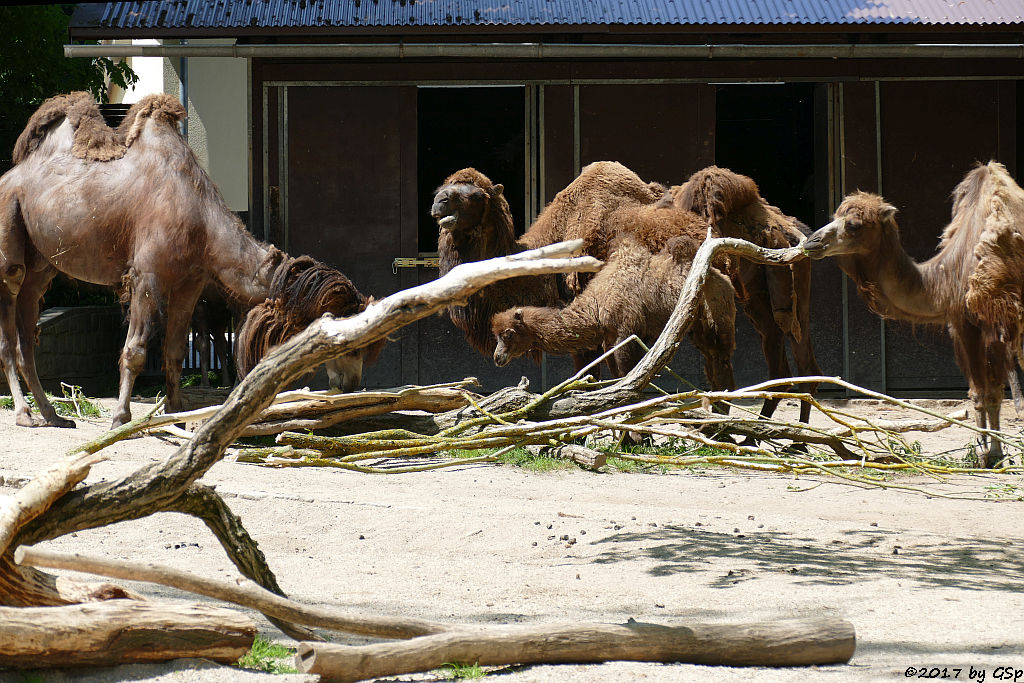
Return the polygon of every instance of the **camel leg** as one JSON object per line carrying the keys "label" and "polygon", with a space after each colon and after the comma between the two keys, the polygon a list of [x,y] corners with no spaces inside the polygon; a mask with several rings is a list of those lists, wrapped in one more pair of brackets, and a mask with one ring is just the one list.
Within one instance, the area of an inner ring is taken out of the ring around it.
{"label": "camel leg", "polygon": [[200,383],[201,387],[209,387],[210,353],[211,334],[208,308],[205,302],[199,301],[194,309],[191,322],[193,341],[199,355]]}
{"label": "camel leg", "polygon": [[231,377],[230,365],[232,361],[232,356],[228,339],[228,327],[218,324],[212,326],[211,334],[215,357],[219,359],[221,363],[221,386],[226,387],[232,386]]}
{"label": "camel leg", "polygon": [[[790,342],[797,371],[802,376],[818,376],[822,374],[813,350],[810,328],[811,274],[811,263],[809,259],[792,264],[794,307],[800,331],[799,338],[791,335]],[[800,422],[809,423],[811,404],[802,401],[800,411]],[[799,391],[813,395],[818,387],[818,383],[808,383],[800,386]]]}
{"label": "camel leg", "polygon": [[127,335],[119,360],[120,379],[118,401],[113,414],[112,429],[131,421],[130,402],[135,380],[145,367],[147,344],[153,334],[159,309],[159,290],[152,275],[133,273],[129,276],[132,281],[132,288]]}
{"label": "camel leg", "polygon": [[[734,334],[735,330],[734,325],[728,333],[722,328],[721,332],[706,321],[703,316],[698,316],[689,330],[690,339],[703,356],[705,373],[711,389],[715,391],[729,391],[736,388],[733,374],[732,357],[735,346]],[[713,406],[714,411],[723,414],[728,414],[729,406],[716,402]]]}
{"label": "camel leg", "polygon": [[16,357],[18,343],[16,301],[6,287],[0,287],[0,360],[3,364],[5,376],[13,399],[16,424],[20,426],[33,427],[42,425],[41,419],[33,415],[30,407],[24,395],[18,373],[18,367]]}
{"label": "camel leg", "polygon": [[30,257],[29,269],[16,302],[16,308],[18,335],[18,362],[20,371],[34,397],[41,419],[40,425],[74,429],[76,425],[74,421],[58,415],[47,397],[39,379],[35,363],[35,347],[37,343],[39,310],[41,299],[57,271],[40,257]]}
{"label": "camel leg", "polygon": [[163,350],[163,357],[168,411],[177,412],[182,409],[182,403],[180,381],[184,356],[187,344],[189,327],[192,320],[194,308],[202,291],[202,282],[198,283],[185,283],[175,288],[168,298]]}
{"label": "camel leg", "polygon": [[[762,274],[757,273],[758,281],[753,279],[746,281],[745,286],[749,296],[744,305],[744,311],[761,338],[763,353],[768,367],[769,379],[792,377],[786,354],[784,337],[775,320],[766,286]],[[776,410],[779,400],[765,400],[760,413],[763,418],[770,418]]]}
{"label": "camel leg", "polygon": [[[1000,410],[1005,388],[1006,375],[1013,366],[1013,356],[1004,343],[993,340],[986,343],[982,331],[976,326],[965,321],[956,321],[949,326],[957,362],[968,379],[970,397],[974,404],[976,426],[982,429],[998,431],[1000,427]],[[979,455],[979,465],[984,468],[994,467],[1003,457],[1002,442],[985,434],[981,434],[978,439]]]}

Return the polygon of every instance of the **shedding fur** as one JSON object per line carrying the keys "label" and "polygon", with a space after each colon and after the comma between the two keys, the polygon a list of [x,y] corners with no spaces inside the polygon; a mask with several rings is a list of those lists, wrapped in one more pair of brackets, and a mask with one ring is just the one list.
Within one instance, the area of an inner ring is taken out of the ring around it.
{"label": "shedding fur", "polygon": [[[492,332],[496,339],[495,361],[501,366],[513,358],[534,349],[556,354],[570,353],[580,349],[607,350],[633,334],[649,345],[657,339],[675,308],[694,256],[703,236],[677,236],[669,239],[663,249],[653,255],[636,237],[625,235],[616,240],[607,264],[576,299],[564,308],[546,307],[519,307],[496,314],[492,320]],[[700,312],[689,332],[690,339],[704,357],[707,378],[713,389],[734,389],[731,359],[735,346],[735,296],[728,279],[712,267],[701,295]],[[618,377],[625,375],[643,354],[637,345],[629,344],[617,350],[612,357],[613,374]]]}
{"label": "shedding fur", "polygon": [[[634,172],[618,162],[610,161],[597,161],[584,167],[577,178],[555,196],[519,241],[527,248],[537,248],[565,240],[582,239],[584,243],[583,253],[605,261],[609,255],[608,246],[616,235],[616,229],[624,227],[622,223],[610,223],[607,218],[614,212],[622,208],[644,206],[656,203],[665,195],[663,186],[645,182]],[[579,294],[594,275],[589,273],[570,273],[563,277],[571,297]],[[644,243],[655,250],[664,245],[664,238],[659,243],[650,241],[651,235],[647,235]]]}
{"label": "shedding fur", "polygon": [[122,158],[128,148],[119,133],[107,125],[97,104],[89,93],[80,91],[48,98],[33,114],[16,142],[12,157],[13,164],[18,165],[35,150],[53,127],[66,119],[74,130],[72,153],[75,158],[99,161],[108,161]]}
{"label": "shedding fur", "polygon": [[[952,218],[942,235],[937,254],[918,265],[905,252],[899,239],[895,208],[877,195],[861,192],[851,194],[837,208],[834,221],[812,234],[804,248],[813,257],[837,256],[840,267],[856,282],[859,292],[875,314],[917,323],[946,325],[953,342],[957,362],[968,381],[978,427],[998,430],[1000,409],[1007,378],[1020,351],[1024,329],[1024,310],[1021,299],[1024,288],[1024,193],[1002,164],[992,161],[974,168],[953,191]],[[988,445],[981,458],[982,466],[993,466],[1003,457],[999,440],[984,438]]]}

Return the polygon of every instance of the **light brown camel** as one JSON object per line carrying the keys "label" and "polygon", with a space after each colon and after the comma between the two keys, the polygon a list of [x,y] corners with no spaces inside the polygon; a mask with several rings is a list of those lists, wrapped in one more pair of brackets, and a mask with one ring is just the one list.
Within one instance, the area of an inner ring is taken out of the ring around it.
{"label": "light brown camel", "polygon": [[[821,375],[813,349],[810,333],[810,261],[802,260],[787,266],[770,266],[734,259],[730,275],[744,311],[761,338],[762,347],[770,378],[792,377],[787,356],[785,340],[789,340],[798,374],[806,376]],[[751,178],[720,167],[710,166],[696,172],[682,185],[670,189],[677,207],[697,213],[711,223],[718,235],[743,239],[767,248],[775,249],[796,246],[804,239],[808,230],[800,221],[784,214],[761,197],[756,184]],[[778,400],[763,403],[761,414],[766,417],[772,416]],[[800,416],[802,422],[809,420],[810,405],[802,402]],[[817,384],[802,385],[800,390],[813,393]]]}
{"label": "light brown camel", "polygon": [[[576,179],[555,197],[521,238],[514,240],[510,215],[505,200],[486,177],[473,169],[465,169],[450,176],[435,197],[432,214],[440,224],[439,249],[442,275],[460,262],[493,257],[576,238],[584,240],[584,253],[605,260],[609,254],[609,245],[620,232],[632,234],[651,251],[658,252],[672,236],[695,234],[691,222],[701,220],[690,214],[677,223],[641,221],[637,223],[624,218],[630,210],[653,205],[667,198],[664,186],[643,181],[634,173],[618,162],[602,161],[588,164]],[[504,283],[490,287],[474,297],[467,306],[448,309],[450,317],[477,350],[490,356],[495,342],[490,327],[490,320],[494,313],[517,306],[561,306],[581,292],[589,280],[590,274],[571,274],[567,277],[519,278],[510,286]],[[598,354],[589,351],[572,354],[577,371]],[[699,230],[701,239],[706,236],[707,224],[702,222]],[[540,352],[530,354],[539,361]]]}
{"label": "light brown camel", "polygon": [[[516,240],[510,210],[501,185],[493,182],[474,168],[465,168],[450,175],[436,191],[430,213],[439,223],[438,247],[440,276],[444,275],[460,263],[477,261],[517,253],[530,248]],[[516,305],[557,305],[560,301],[556,275],[511,278],[489,286],[470,296],[465,305],[448,307],[447,314],[453,323],[463,334],[472,347],[490,357],[494,350],[494,339],[490,332],[490,319],[494,313]],[[534,354],[534,360],[539,362],[540,354]]]}
{"label": "light brown camel", "polygon": [[[978,428],[998,430],[1005,383],[1021,347],[1024,324],[1024,193],[1002,164],[992,161],[971,170],[953,192],[952,220],[943,231],[938,252],[924,263],[915,263],[905,252],[899,240],[895,208],[878,195],[860,192],[850,195],[838,206],[833,221],[812,234],[804,244],[804,249],[813,259],[835,256],[841,269],[854,280],[863,299],[877,315],[916,323],[946,325],[953,342],[957,363],[967,378]],[[981,466],[994,467],[1003,457],[1000,441],[982,434]]]}
{"label": "light brown camel", "polygon": [[[649,345],[657,339],[675,308],[695,253],[703,237],[672,237],[661,251],[654,255],[634,236],[622,235],[611,247],[611,255],[606,265],[591,281],[581,294],[566,307],[518,307],[496,314],[491,321],[496,344],[493,361],[502,367],[512,358],[534,350],[563,355],[581,349],[606,350],[634,334]],[[734,389],[731,358],[735,347],[735,294],[727,277],[712,267],[702,293],[701,312],[689,332],[690,339],[703,355],[708,382],[713,389]],[[620,378],[633,367],[643,354],[636,344],[627,344],[616,350],[610,359],[613,375]],[[644,207],[641,212],[674,212],[678,210]]]}
{"label": "light brown camel", "polygon": [[[79,280],[116,287],[130,308],[127,336],[120,358],[119,399],[112,419],[115,427],[130,420],[129,400],[135,379],[144,366],[147,343],[161,320],[165,323],[163,357],[169,410],[181,408],[179,381],[191,314],[202,289],[211,281],[246,308],[266,299],[272,274],[288,255],[254,239],[228,207],[177,129],[186,112],[173,96],[151,94],[132,106],[117,130],[107,127],[88,93],[73,93],[48,99],[31,118],[13,150],[14,167],[0,178],[0,340],[0,355],[14,399],[18,425],[74,426],[74,422],[57,416],[43,391],[35,370],[34,351],[40,299],[57,271]],[[17,379],[19,370],[34,395],[41,416],[32,416]]]}
{"label": "light brown camel", "polygon": [[[266,354],[282,343],[300,332],[325,313],[340,318],[353,316],[363,311],[373,299],[362,295],[345,275],[308,256],[302,256],[291,260],[277,269],[266,300],[249,311],[237,333],[236,363],[239,379],[244,378]],[[325,363],[329,382],[333,388],[348,392],[354,391],[361,383],[363,367],[376,361],[387,340],[386,338],[351,353],[344,354]]]}

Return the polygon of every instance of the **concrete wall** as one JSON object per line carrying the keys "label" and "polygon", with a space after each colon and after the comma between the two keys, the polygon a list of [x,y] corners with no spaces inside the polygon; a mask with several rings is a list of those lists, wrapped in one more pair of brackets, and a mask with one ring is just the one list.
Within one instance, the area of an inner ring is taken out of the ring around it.
{"label": "concrete wall", "polygon": [[[245,59],[225,58],[194,58],[187,58],[188,127],[187,136],[189,144],[220,190],[229,206],[233,211],[249,211],[249,194],[247,64]],[[162,91],[180,96],[182,59],[164,59]],[[214,43],[223,44],[230,41],[223,39],[210,40],[191,40],[190,44]]]}

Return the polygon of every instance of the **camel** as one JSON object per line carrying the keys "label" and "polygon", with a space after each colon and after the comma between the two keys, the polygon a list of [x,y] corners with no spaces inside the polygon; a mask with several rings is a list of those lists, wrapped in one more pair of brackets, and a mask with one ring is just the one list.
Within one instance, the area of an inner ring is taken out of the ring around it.
{"label": "camel", "polygon": [[[363,311],[372,299],[361,294],[346,276],[308,256],[302,256],[280,266],[275,274],[266,300],[249,311],[237,334],[236,363],[239,379],[244,378],[266,354],[282,343],[300,332],[325,313],[338,317],[350,317]],[[374,363],[387,340],[383,339],[357,351],[340,356],[325,363],[331,387],[347,392],[354,391],[360,384],[364,365]]]}
{"label": "camel", "polygon": [[[733,262],[730,274],[742,308],[761,338],[762,348],[771,378],[792,377],[787,357],[785,339],[789,339],[798,373],[805,376],[821,375],[814,353],[810,333],[810,261],[799,261],[785,267],[764,265],[738,259]],[[709,222],[720,236],[744,239],[763,247],[775,249],[796,246],[804,239],[808,230],[800,221],[784,214],[761,197],[756,184],[751,178],[717,166],[710,166],[696,172],[682,185],[670,189],[677,207],[694,212]],[[762,404],[761,416],[770,417],[779,403],[775,400]],[[810,404],[801,403],[800,421],[807,422],[810,414]],[[801,386],[802,391],[813,393],[817,384]]]}
{"label": "camel", "polygon": [[[474,169],[464,169],[451,175],[437,191],[431,213],[440,225],[439,252],[442,275],[460,262],[495,257],[571,239],[583,238],[585,254],[604,260],[609,256],[609,245],[619,232],[629,232],[652,252],[658,252],[672,236],[694,234],[691,224],[695,216],[680,217],[680,223],[640,221],[638,225],[627,218],[629,210],[664,202],[667,190],[659,184],[643,182],[634,172],[616,162],[602,161],[588,164],[570,185],[558,193],[523,236],[515,241],[510,214],[500,188]],[[495,313],[517,306],[559,307],[571,300],[586,287],[591,274],[521,278],[492,286],[474,296],[465,307],[449,308],[449,317],[479,352],[489,356],[493,354],[495,342],[489,323]],[[576,370],[582,369],[597,354],[589,351],[572,354]],[[539,363],[540,351],[529,354]],[[701,237],[706,234],[707,224],[701,224]]]}
{"label": "camel", "polygon": [[[613,244],[608,262],[578,297],[565,307],[518,307],[496,314],[491,321],[496,344],[493,361],[502,367],[512,358],[534,350],[563,354],[582,349],[602,350],[610,348],[634,334],[649,345],[657,339],[675,308],[695,253],[703,237],[672,237],[657,254],[653,254],[633,235],[623,235]],[[712,267],[702,293],[702,310],[689,332],[691,340],[704,357],[707,379],[713,389],[734,389],[731,358],[735,347],[735,296],[729,279]],[[625,376],[643,354],[634,343],[617,348],[609,360],[615,377]],[[642,212],[679,212],[674,209],[645,207]]]}
{"label": "camel", "polygon": [[[531,248],[516,240],[509,206],[503,194],[503,186],[473,168],[465,168],[451,174],[437,190],[431,208],[431,215],[437,220],[439,227],[438,247],[440,276],[444,275],[460,263],[476,261],[517,253]],[[472,295],[463,306],[449,306],[446,311],[450,320],[463,334],[472,347],[487,357],[494,352],[494,339],[490,332],[490,320],[493,314],[516,305],[556,305],[561,301],[555,276],[536,276],[510,279],[487,287]],[[532,357],[539,363],[539,353]]]}
{"label": "camel", "polygon": [[[836,257],[840,267],[856,284],[860,294],[872,311],[884,318],[900,319],[918,324],[946,325],[953,342],[956,360],[968,382],[978,428],[998,430],[1005,383],[1021,347],[1024,318],[1024,193],[1000,162],[990,161],[971,170],[953,191],[952,219],[942,232],[938,253],[924,263],[915,263],[901,246],[895,217],[897,209],[878,195],[858,191],[846,197],[836,210],[833,221],[810,235],[802,247],[812,259]],[[1000,441],[982,432],[980,466],[993,467],[1003,459]]]}
{"label": "camel", "polygon": [[[256,241],[227,205],[181,135],[177,123],[187,114],[175,97],[151,94],[132,106],[118,129],[108,128],[90,94],[82,92],[49,98],[32,116],[15,145],[12,168],[0,178],[0,330],[0,356],[14,398],[17,425],[73,427],[75,423],[57,415],[42,389],[35,369],[34,350],[40,299],[57,271],[79,280],[115,287],[130,307],[127,336],[120,358],[119,395],[112,422],[115,427],[131,420],[129,403],[135,379],[145,365],[146,344],[162,319],[165,325],[163,352],[168,410],[181,409],[180,378],[189,322],[196,302],[207,283],[214,283],[241,306],[250,307],[266,299],[273,273],[289,257],[275,247]],[[33,417],[17,379],[19,370],[34,396],[41,415]]]}

